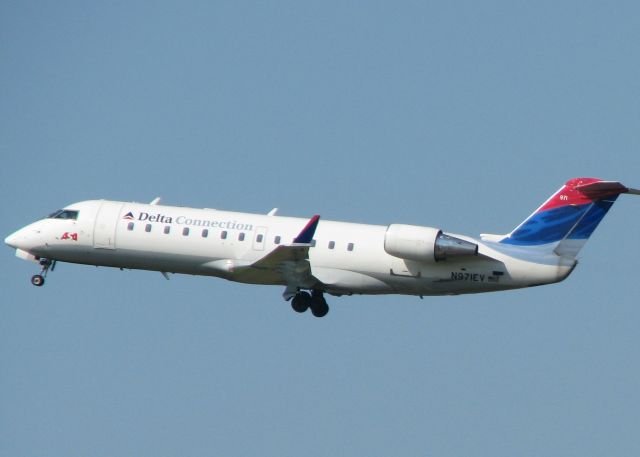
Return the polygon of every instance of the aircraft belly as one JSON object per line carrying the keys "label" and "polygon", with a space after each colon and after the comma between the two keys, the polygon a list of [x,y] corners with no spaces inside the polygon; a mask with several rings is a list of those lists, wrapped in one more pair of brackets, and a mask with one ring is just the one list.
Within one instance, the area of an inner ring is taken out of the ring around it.
{"label": "aircraft belly", "polygon": [[358,294],[384,294],[393,293],[394,290],[389,283],[378,277],[374,273],[366,272],[362,272],[325,267],[313,267],[313,275],[325,286],[328,291],[333,292],[347,294],[355,293]]}
{"label": "aircraft belly", "polygon": [[210,262],[212,258],[192,255],[183,255],[125,249],[106,250],[102,249],[92,249],[90,250],[58,252],[53,258],[61,261],[73,263],[129,269],[137,269],[177,273],[225,277],[222,271],[202,267],[206,262]]}

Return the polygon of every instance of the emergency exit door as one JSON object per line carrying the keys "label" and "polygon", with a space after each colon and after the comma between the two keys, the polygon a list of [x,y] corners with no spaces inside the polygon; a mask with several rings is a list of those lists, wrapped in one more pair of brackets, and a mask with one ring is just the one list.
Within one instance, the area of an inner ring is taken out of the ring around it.
{"label": "emergency exit door", "polygon": [[253,249],[258,251],[262,251],[265,247],[267,228],[265,227],[256,227],[254,240],[253,241]]}

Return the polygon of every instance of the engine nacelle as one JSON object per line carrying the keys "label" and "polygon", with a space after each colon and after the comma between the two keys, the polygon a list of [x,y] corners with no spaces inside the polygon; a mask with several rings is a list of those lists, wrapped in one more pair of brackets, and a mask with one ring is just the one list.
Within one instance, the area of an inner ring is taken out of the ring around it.
{"label": "engine nacelle", "polygon": [[384,248],[387,253],[396,257],[423,262],[436,262],[445,260],[452,257],[478,255],[478,245],[446,234],[439,229],[434,228],[400,224],[390,224],[385,234]]}

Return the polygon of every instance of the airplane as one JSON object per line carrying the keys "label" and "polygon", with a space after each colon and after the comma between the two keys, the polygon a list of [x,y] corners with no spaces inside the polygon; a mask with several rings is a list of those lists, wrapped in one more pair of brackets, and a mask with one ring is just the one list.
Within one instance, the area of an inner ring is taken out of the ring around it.
{"label": "airplane", "polygon": [[394,223],[386,226],[320,220],[319,214],[307,219],[278,216],[276,207],[266,215],[160,205],[159,197],[149,204],[102,200],[83,201],[66,206],[8,236],[4,242],[15,249],[17,257],[38,262],[42,270],[31,278],[33,286],[42,286],[49,270],[53,271],[57,262],[157,271],[169,280],[169,273],[211,276],[243,283],[285,286],[283,296],[299,314],[309,310],[315,317],[323,317],[330,311],[324,293],[336,296],[359,294],[398,294],[418,296],[452,295],[499,291],[556,283],[568,277],[577,264],[576,256],[621,193],[640,195],[640,190],[626,187],[619,182],[590,178],[575,178],[568,181],[517,227],[505,235],[481,234],[479,238],[447,233],[438,228]]}

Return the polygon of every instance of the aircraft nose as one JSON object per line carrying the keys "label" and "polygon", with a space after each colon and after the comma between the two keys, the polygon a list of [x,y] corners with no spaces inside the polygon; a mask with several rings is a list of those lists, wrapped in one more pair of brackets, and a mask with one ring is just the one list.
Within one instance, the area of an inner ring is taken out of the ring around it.
{"label": "aircraft nose", "polygon": [[28,227],[24,227],[16,231],[5,238],[5,244],[6,244],[13,248],[18,249],[28,250],[32,246],[35,239],[33,235],[33,231],[29,225]]}
{"label": "aircraft nose", "polygon": [[18,248],[18,241],[20,237],[19,231],[13,233],[6,237],[4,241],[5,243],[13,248]]}

